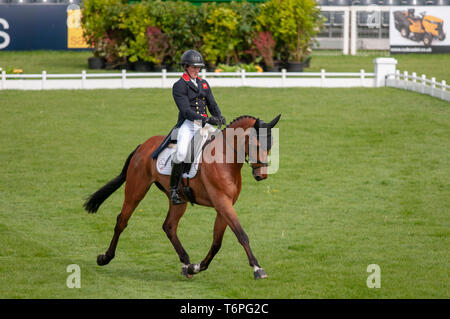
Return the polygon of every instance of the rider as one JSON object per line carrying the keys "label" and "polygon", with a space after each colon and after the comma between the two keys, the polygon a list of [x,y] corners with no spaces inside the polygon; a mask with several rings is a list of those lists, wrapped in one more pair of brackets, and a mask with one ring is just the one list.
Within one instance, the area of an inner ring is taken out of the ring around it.
{"label": "rider", "polygon": [[[170,180],[170,197],[173,204],[175,205],[184,203],[179,193],[178,188],[183,172],[183,161],[185,160],[190,142],[195,133],[207,123],[213,125],[225,124],[225,120],[214,98],[210,87],[207,81],[198,77],[200,68],[205,66],[201,53],[194,50],[187,50],[181,57],[181,64],[184,70],[182,77],[173,85],[173,96],[179,111],[178,121],[175,127],[178,128],[177,139],[177,150],[173,160],[173,165]],[[207,108],[212,115],[208,118]]]}

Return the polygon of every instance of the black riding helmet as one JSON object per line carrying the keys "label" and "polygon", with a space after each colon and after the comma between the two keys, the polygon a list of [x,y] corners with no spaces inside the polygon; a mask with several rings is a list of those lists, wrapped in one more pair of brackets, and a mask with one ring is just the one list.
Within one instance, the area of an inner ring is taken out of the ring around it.
{"label": "black riding helmet", "polygon": [[180,64],[184,67],[191,66],[203,67],[205,66],[204,61],[202,55],[197,51],[193,50],[189,50],[185,52],[184,52],[182,56],[181,55],[181,60]]}

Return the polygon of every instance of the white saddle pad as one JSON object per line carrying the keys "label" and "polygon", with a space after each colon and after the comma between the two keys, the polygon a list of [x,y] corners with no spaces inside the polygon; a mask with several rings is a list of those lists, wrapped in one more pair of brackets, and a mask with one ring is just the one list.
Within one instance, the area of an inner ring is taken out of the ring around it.
{"label": "white saddle pad", "polygon": [[[160,174],[165,175],[171,175],[172,165],[172,161],[176,151],[176,145],[172,146],[170,146],[163,150],[158,156],[156,164],[157,169]],[[201,160],[202,151],[199,154],[200,159],[196,158],[194,162],[191,166],[191,168],[188,174],[184,173],[182,178],[193,178],[197,174],[199,163]]]}
{"label": "white saddle pad", "polygon": [[[197,173],[199,165],[202,159],[202,150],[203,146],[211,135],[215,135],[220,133],[220,131],[206,123],[205,127],[198,131],[197,134],[200,134],[201,138],[198,147],[195,152],[195,157],[190,169],[189,173],[184,173],[182,178],[194,178]],[[176,150],[176,144],[171,144],[159,154],[157,159],[156,166],[159,173],[163,175],[171,175],[173,157],[174,157]]]}

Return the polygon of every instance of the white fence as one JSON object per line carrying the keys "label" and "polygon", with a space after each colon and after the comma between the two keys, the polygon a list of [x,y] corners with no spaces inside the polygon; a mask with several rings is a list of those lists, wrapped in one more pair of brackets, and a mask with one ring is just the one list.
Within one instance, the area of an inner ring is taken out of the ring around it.
{"label": "white fence", "polygon": [[398,70],[393,74],[388,74],[386,77],[386,86],[391,87],[403,89],[412,91],[433,96],[450,102],[450,86],[446,85],[446,81],[437,82],[434,77],[427,79],[425,75],[417,76],[414,71],[410,76],[406,70],[402,73]]}
{"label": "white fence", "polygon": [[[101,89],[132,88],[171,88],[183,73],[161,71],[157,73],[130,73],[123,70],[118,73],[88,73],[84,71],[80,74],[47,74],[45,70],[40,74],[7,74],[3,71],[1,76],[0,89],[46,90],[51,89]],[[323,70],[319,72],[287,72],[283,68],[282,72],[247,72],[243,70],[239,72],[223,72],[219,73],[202,71],[200,76],[205,79],[214,87],[239,87],[243,86],[252,87],[374,87],[374,73],[368,73],[363,70],[359,72],[327,72]]]}
{"label": "white fence", "polygon": [[[203,69],[201,73],[201,77],[208,80],[211,86],[216,87],[295,87],[321,87],[325,88],[342,87],[382,87],[386,86],[409,90],[430,95],[450,102],[450,88],[445,81],[436,82],[435,78],[427,79],[425,75],[419,77],[414,73],[408,76],[408,72],[400,73],[396,68],[397,60],[390,58],[375,58],[374,63],[374,73],[368,73],[363,70],[359,72],[327,72],[323,69],[319,72],[288,72],[284,69],[280,72],[247,72],[243,70],[239,72],[207,72]],[[88,89],[171,88],[183,73],[162,71],[158,73],[130,73],[123,70],[118,73],[88,73],[84,71],[79,74],[47,74],[45,70],[40,74],[7,74],[2,70],[0,82],[0,90],[10,89],[29,90],[70,89]]]}

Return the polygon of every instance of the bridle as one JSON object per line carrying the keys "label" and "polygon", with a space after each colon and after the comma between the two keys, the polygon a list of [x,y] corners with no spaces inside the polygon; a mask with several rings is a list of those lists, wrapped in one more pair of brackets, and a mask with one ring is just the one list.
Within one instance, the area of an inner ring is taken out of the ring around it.
{"label": "bridle", "polygon": [[[249,160],[250,154],[248,154],[245,159],[246,163],[251,167],[253,171],[260,168],[267,167],[270,165],[266,162],[261,162],[257,156],[256,162],[253,162],[249,163]],[[259,154],[259,147],[260,149],[259,139],[260,135],[257,135],[256,140],[258,141],[257,145],[256,154]],[[268,135],[264,136],[267,137],[267,136]],[[249,151],[248,153],[250,153]]]}
{"label": "bridle", "polygon": [[[266,162],[263,162],[259,160],[259,158],[256,159],[256,162],[252,161],[250,163],[250,151],[248,151],[245,157],[245,161],[252,169],[254,172],[257,168],[258,169],[265,167],[267,167],[270,165]],[[238,156],[238,152],[236,150],[233,146],[231,146],[236,156]],[[257,145],[256,154],[260,153],[259,152],[259,148],[260,146],[258,142]],[[256,138],[259,143],[259,138],[258,134]],[[228,139],[226,138],[225,138],[227,144],[230,146],[228,143]],[[246,136],[246,139],[250,137],[248,136]]]}

